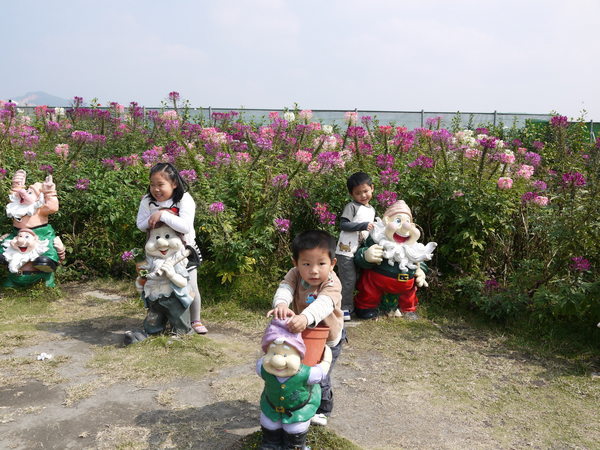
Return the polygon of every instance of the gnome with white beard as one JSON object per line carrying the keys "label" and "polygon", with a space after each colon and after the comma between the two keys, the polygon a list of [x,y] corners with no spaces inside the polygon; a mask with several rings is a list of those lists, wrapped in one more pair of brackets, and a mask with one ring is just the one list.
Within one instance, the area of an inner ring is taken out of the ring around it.
{"label": "gnome with white beard", "polygon": [[[45,281],[47,286],[54,286],[54,273],[59,263],[65,258],[65,247],[53,228],[48,222],[49,215],[58,212],[59,204],[56,192],[56,187],[50,174],[43,183],[38,182],[26,187],[26,171],[18,170],[13,177],[9,201],[6,207],[7,216],[13,220],[13,232],[0,237],[0,261],[9,265],[9,276],[0,283],[5,287],[28,286],[39,281]],[[24,246],[29,250],[21,252],[28,255],[8,251],[11,249],[16,250],[33,232],[39,244],[45,246],[43,252],[38,245],[34,247]],[[26,267],[19,262],[25,257],[30,258],[36,252],[40,253],[34,259],[28,259]],[[22,235],[21,230],[28,230]],[[18,266],[19,270],[13,270]]]}
{"label": "gnome with white beard", "polygon": [[411,210],[402,199],[388,207],[383,216],[383,220],[378,220],[368,239],[355,255],[355,264],[363,269],[357,285],[358,293],[354,299],[356,316],[365,319],[377,318],[380,309],[386,310],[391,309],[391,315],[413,319],[419,318],[416,312],[418,301],[416,294],[418,287],[427,287],[425,271],[427,267],[424,262],[430,260],[437,243],[431,242],[426,245],[416,243],[420,236],[420,231],[413,221]]}
{"label": "gnome with white beard", "polygon": [[189,274],[187,269],[188,259],[188,251],[184,245],[181,236],[170,227],[160,221],[157,226],[148,232],[148,238],[145,246],[146,262],[140,267],[142,275],[136,281],[136,286],[147,309],[147,315],[143,323],[144,331],[126,331],[125,336],[125,345],[143,340],[149,335],[164,333],[168,327],[176,334],[187,334],[192,330],[191,325],[189,307],[193,300],[189,283]]}

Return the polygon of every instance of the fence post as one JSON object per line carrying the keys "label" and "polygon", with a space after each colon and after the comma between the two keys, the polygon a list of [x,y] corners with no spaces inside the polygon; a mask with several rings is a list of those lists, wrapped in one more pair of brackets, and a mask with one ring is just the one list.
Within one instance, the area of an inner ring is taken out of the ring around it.
{"label": "fence post", "polygon": [[496,127],[497,121],[497,111],[495,110],[493,114],[493,123],[494,127]]}
{"label": "fence post", "polygon": [[424,126],[424,110],[422,109],[420,113],[421,117],[421,128],[425,127]]}
{"label": "fence post", "polygon": [[594,130],[593,126],[594,122],[593,120],[590,120],[590,133],[591,143],[594,143],[595,141],[595,137]]}

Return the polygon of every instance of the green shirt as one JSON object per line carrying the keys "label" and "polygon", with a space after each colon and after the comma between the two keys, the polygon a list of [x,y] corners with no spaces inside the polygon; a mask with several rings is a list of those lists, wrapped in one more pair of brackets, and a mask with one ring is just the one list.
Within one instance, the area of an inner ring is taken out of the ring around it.
{"label": "green shirt", "polygon": [[[264,367],[261,367],[261,376],[265,381],[265,386],[261,396],[260,404],[262,412],[271,420],[276,422],[280,421],[284,424],[308,421],[314,416],[321,402],[321,388],[320,384],[310,385],[307,383],[309,378],[311,366],[302,365],[298,373],[289,378],[283,382],[279,381],[276,376],[265,371]],[[288,409],[294,409],[301,405],[305,405],[297,409],[288,413]]]}

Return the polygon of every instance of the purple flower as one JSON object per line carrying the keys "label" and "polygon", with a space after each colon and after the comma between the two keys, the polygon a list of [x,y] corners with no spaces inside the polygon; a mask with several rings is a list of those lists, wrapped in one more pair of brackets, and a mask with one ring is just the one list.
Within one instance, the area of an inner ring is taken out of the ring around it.
{"label": "purple flower", "polygon": [[389,154],[381,154],[377,156],[376,161],[377,166],[383,169],[388,169],[392,167],[395,161],[395,159],[393,155]]}
{"label": "purple flower", "polygon": [[531,165],[535,167],[539,166],[541,162],[541,157],[538,153],[532,152],[526,152],[524,156],[525,160]]}
{"label": "purple flower", "polygon": [[336,221],[336,215],[328,210],[328,203],[316,203],[313,208],[313,212],[315,213],[318,218],[320,223],[323,224],[334,225]]}
{"label": "purple flower", "polygon": [[298,188],[299,189],[295,189],[293,193],[294,197],[301,199],[307,199],[309,196],[309,194],[307,190],[306,189]]}
{"label": "purple flower", "polygon": [[189,183],[192,183],[196,181],[198,177],[196,172],[193,168],[188,170],[181,170],[179,173],[182,178]]}
{"label": "purple flower", "polygon": [[6,178],[5,177],[7,173],[7,170],[3,168],[0,168],[0,179]]}
{"label": "purple flower", "polygon": [[286,233],[288,232],[290,228],[291,222],[289,219],[285,219],[277,218],[275,220],[274,218],[274,223],[276,230],[282,233]]}
{"label": "purple flower", "polygon": [[538,141],[537,140],[533,142],[532,145],[536,150],[541,151],[545,146],[544,142]]}
{"label": "purple flower", "polygon": [[114,159],[110,159],[107,158],[103,159],[102,159],[101,163],[105,168],[116,169],[116,163]]}
{"label": "purple flower", "polygon": [[497,280],[493,279],[489,279],[484,282],[485,290],[490,291],[498,290],[500,286]]}
{"label": "purple flower", "polygon": [[361,122],[366,126],[368,126],[372,121],[372,117],[370,116],[361,116]]}
{"label": "purple flower", "polygon": [[88,189],[90,184],[90,180],[88,179],[78,179],[76,184],[75,187],[76,189],[81,190],[86,190]]}
{"label": "purple flower", "polygon": [[531,202],[536,198],[537,194],[534,192],[524,192],[526,193],[522,194],[521,199],[522,203],[527,203]]}
{"label": "purple flower", "polygon": [[225,207],[225,205],[221,202],[214,202],[209,206],[209,210],[212,214],[216,215],[224,211]]}
{"label": "purple flower", "polygon": [[497,142],[497,138],[493,137],[485,137],[483,138],[478,140],[478,142],[483,148],[492,149],[496,148]]}
{"label": "purple flower", "polygon": [[488,129],[484,127],[479,127],[481,128],[476,128],[475,133],[477,135],[483,134],[487,135],[489,134],[489,130]]}
{"label": "purple flower", "polygon": [[382,207],[386,208],[390,206],[396,202],[397,200],[397,195],[395,192],[389,191],[386,190],[376,196],[378,202]]}
{"label": "purple flower", "polygon": [[570,265],[573,270],[581,271],[580,272],[588,271],[591,269],[591,265],[589,261],[585,258],[582,256],[578,256],[580,257],[573,257],[570,259],[574,262]]}
{"label": "purple flower", "polygon": [[60,124],[56,122],[52,121],[48,121],[46,124],[46,128],[48,132],[51,132],[60,130]]}
{"label": "purple flower", "polygon": [[52,174],[53,172],[53,166],[51,165],[41,165],[39,169],[41,170],[39,171],[44,171],[48,173],[48,174]]}
{"label": "purple flower", "polygon": [[552,127],[559,128],[566,128],[568,125],[568,118],[565,116],[556,115],[558,116],[553,116],[550,120],[550,124]]}
{"label": "purple flower", "polygon": [[174,102],[180,99],[180,95],[178,92],[174,91],[173,91],[168,94],[169,99]]}
{"label": "purple flower", "polygon": [[562,175],[562,182],[565,187],[581,187],[586,185],[586,181],[584,177],[581,173],[577,172],[567,172]]}
{"label": "purple flower", "polygon": [[31,151],[23,151],[23,156],[26,161],[32,161],[36,159],[37,155],[35,152]]}
{"label": "purple flower", "polygon": [[433,168],[434,166],[434,161],[433,159],[423,155],[419,155],[415,160],[410,163],[407,164],[409,168],[418,167],[429,168]]}
{"label": "purple flower", "polygon": [[540,180],[537,180],[533,182],[532,185],[535,189],[539,191],[543,191],[547,189],[547,185],[544,181]]}
{"label": "purple flower", "polygon": [[391,168],[390,168],[380,172],[379,176],[382,185],[387,185],[394,184],[398,183],[399,179],[399,172]]}
{"label": "purple flower", "polygon": [[124,261],[130,261],[134,259],[134,255],[133,251],[126,251],[122,253],[121,258]]}
{"label": "purple flower", "polygon": [[215,156],[215,160],[213,165],[220,166],[226,166],[231,164],[231,156],[229,153],[221,152],[217,152]]}
{"label": "purple flower", "polygon": [[289,183],[288,180],[288,175],[286,174],[280,174],[273,177],[273,178],[271,182],[273,187],[279,188],[283,188],[287,187]]}
{"label": "purple flower", "polygon": [[442,118],[441,116],[436,116],[438,117],[431,117],[426,119],[426,124],[428,127],[432,127],[434,126],[438,127],[440,123]]}
{"label": "purple flower", "polygon": [[92,134],[88,132],[84,131],[73,131],[71,134],[72,139],[76,142],[82,144],[87,142],[91,142],[94,138]]}
{"label": "purple flower", "polygon": [[323,152],[317,156],[317,161],[318,163],[324,171],[328,171],[337,168],[344,168],[345,163],[341,157],[339,152],[331,151]]}

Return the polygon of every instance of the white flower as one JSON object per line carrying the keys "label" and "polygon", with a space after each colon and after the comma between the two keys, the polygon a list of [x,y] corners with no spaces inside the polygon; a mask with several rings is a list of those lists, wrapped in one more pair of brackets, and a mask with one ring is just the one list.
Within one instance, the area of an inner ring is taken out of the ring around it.
{"label": "white flower", "polygon": [[284,111],[283,117],[286,121],[291,122],[295,120],[295,115],[293,112],[287,111],[285,113]]}
{"label": "white flower", "polygon": [[54,109],[54,113],[58,116],[64,116],[65,114],[65,109],[62,107],[55,107]]}
{"label": "white flower", "polygon": [[329,135],[333,133],[333,126],[331,125],[323,125],[322,128],[322,130],[324,133]]}

